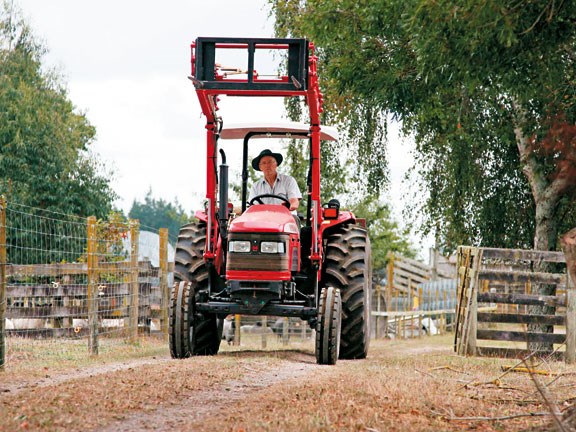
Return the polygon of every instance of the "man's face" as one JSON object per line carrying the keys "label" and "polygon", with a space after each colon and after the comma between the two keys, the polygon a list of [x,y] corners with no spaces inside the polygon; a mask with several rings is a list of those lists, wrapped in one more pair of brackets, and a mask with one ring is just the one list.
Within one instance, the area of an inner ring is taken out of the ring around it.
{"label": "man's face", "polygon": [[262,157],[259,163],[259,167],[260,169],[264,174],[266,176],[272,175],[276,173],[277,167],[277,162],[275,158],[271,156],[265,156],[263,157]]}

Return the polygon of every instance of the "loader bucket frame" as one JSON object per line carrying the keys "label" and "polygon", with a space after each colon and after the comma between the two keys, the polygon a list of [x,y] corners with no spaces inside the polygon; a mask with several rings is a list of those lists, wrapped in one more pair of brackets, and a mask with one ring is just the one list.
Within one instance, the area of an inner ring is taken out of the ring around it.
{"label": "loader bucket frame", "polygon": [[[219,239],[217,226],[216,203],[218,181],[217,170],[218,140],[222,123],[217,114],[218,95],[237,96],[254,96],[303,97],[309,108],[310,118],[310,129],[312,186],[310,192],[310,198],[312,210],[312,240],[310,260],[320,267],[322,256],[320,229],[323,220],[322,207],[320,200],[320,115],[322,111],[322,95],[319,89],[317,70],[317,58],[314,54],[314,45],[305,39],[259,38],[215,38],[199,37],[191,46],[191,79],[195,87],[202,111],[206,118],[207,142],[207,189],[206,193],[207,207],[207,239],[204,257],[207,262],[215,261]],[[254,54],[261,49],[270,50],[287,51],[287,68],[286,75],[271,77],[260,77],[254,70]],[[216,62],[216,51],[225,49],[246,50],[248,68],[244,77],[226,74]],[[219,203],[221,207],[228,203]]]}

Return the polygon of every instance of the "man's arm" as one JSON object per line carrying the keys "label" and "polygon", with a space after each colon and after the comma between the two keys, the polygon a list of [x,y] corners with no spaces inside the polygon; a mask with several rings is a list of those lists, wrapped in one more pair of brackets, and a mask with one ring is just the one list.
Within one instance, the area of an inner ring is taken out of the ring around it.
{"label": "man's arm", "polygon": [[288,188],[288,198],[290,202],[290,206],[289,211],[298,210],[300,200],[302,196],[297,184],[296,180],[292,177],[288,176],[289,181],[287,182]]}

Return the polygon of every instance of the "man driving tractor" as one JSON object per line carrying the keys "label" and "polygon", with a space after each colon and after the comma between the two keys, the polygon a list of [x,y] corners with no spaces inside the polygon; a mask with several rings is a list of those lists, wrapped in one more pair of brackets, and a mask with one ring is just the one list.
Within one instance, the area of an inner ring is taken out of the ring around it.
{"label": "man driving tractor", "polygon": [[[299,202],[302,196],[295,179],[288,175],[277,173],[277,167],[283,162],[283,156],[279,153],[273,153],[270,149],[265,149],[256,157],[252,161],[252,166],[255,170],[260,171],[264,174],[264,178],[254,183],[250,193],[249,200],[260,195],[269,194],[282,196],[289,200],[290,204],[289,211],[298,210]],[[261,199],[264,204],[282,204],[281,200],[269,197]]]}

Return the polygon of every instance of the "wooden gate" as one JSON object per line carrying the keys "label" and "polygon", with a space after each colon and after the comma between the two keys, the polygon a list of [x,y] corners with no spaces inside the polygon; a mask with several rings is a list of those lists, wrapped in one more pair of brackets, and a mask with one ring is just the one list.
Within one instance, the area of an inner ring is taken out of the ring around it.
{"label": "wooden gate", "polygon": [[[573,318],[566,315],[566,303],[567,277],[565,271],[565,258],[562,252],[465,247],[461,246],[458,250],[458,292],[457,319],[455,337],[455,351],[461,355],[469,355],[511,357],[525,356],[533,352],[529,348],[529,344],[536,342],[556,345],[556,356],[562,356],[562,347],[567,340],[566,335],[571,332]],[[533,272],[534,265],[542,262],[555,263],[558,268],[555,273]],[[529,307],[542,305],[553,306],[554,313],[546,315],[530,313]],[[536,292],[539,284],[555,285],[555,295],[541,295]],[[530,324],[541,324],[553,327],[553,332],[537,332],[528,330]],[[565,353],[574,353],[574,346],[569,341]],[[488,305],[493,307],[483,310]]]}

